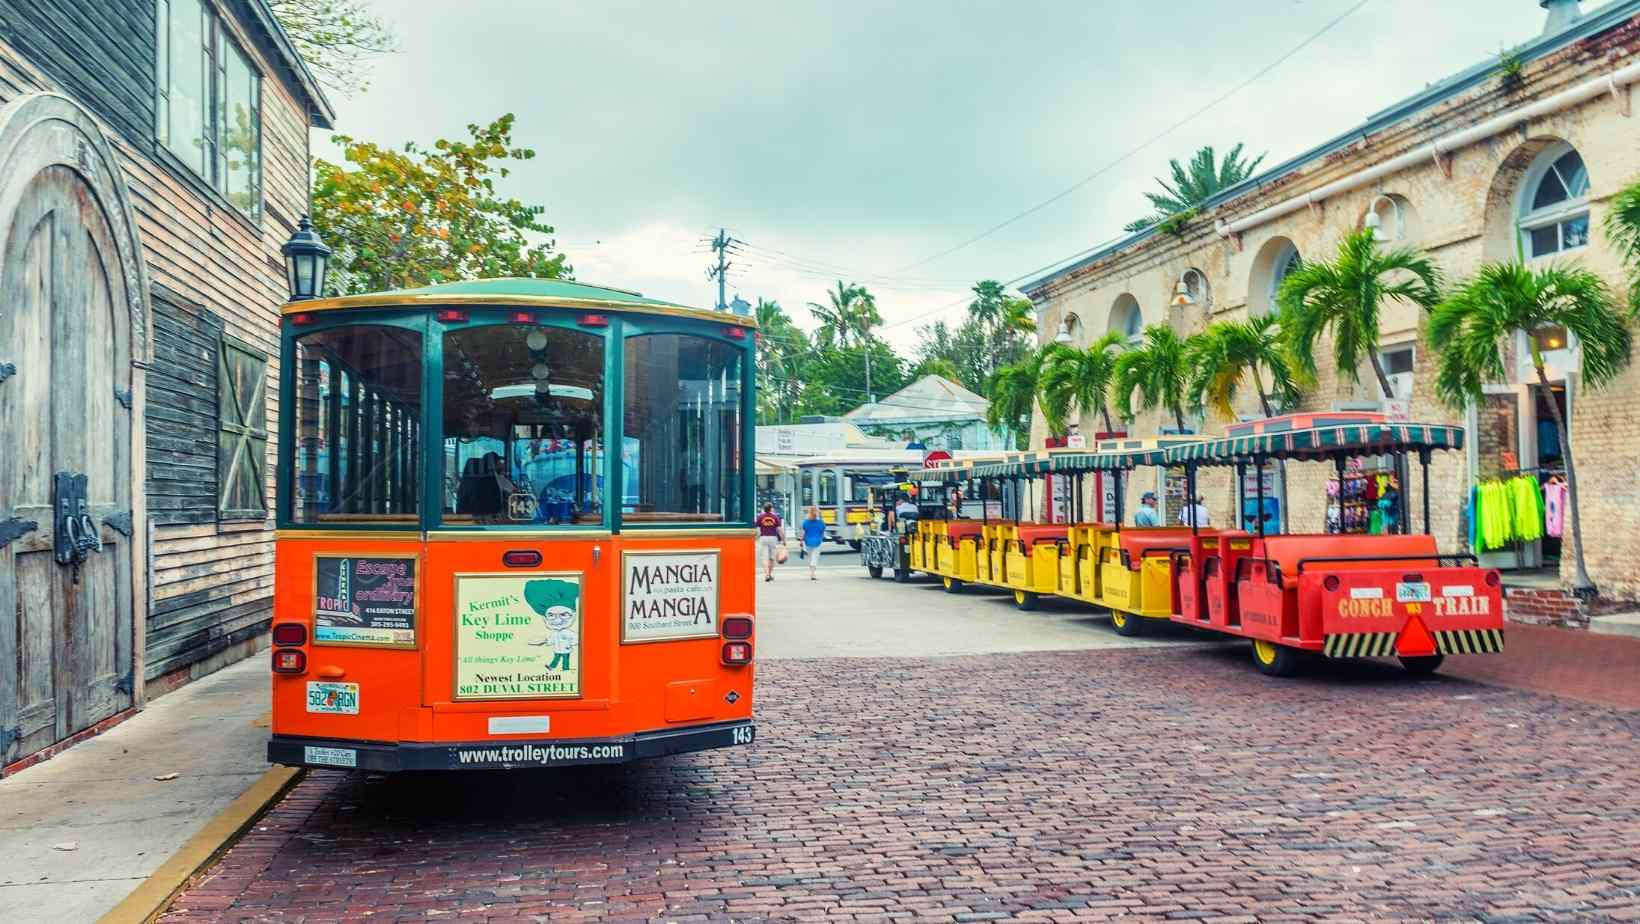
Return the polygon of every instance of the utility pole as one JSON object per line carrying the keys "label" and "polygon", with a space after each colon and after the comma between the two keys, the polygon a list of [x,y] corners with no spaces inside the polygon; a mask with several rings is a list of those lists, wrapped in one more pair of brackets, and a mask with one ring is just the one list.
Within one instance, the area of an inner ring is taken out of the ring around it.
{"label": "utility pole", "polygon": [[718,234],[711,242],[711,248],[717,255],[717,263],[708,269],[706,275],[709,280],[715,279],[718,286],[718,294],[716,310],[723,311],[727,309],[725,297],[725,286],[728,269],[734,264],[727,261],[727,256],[731,251],[731,247],[739,242],[727,234],[725,229],[720,228]]}

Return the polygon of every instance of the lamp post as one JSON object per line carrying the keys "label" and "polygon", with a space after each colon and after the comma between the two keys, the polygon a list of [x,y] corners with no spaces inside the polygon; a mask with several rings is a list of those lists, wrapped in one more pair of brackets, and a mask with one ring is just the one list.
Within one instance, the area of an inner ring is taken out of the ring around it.
{"label": "lamp post", "polygon": [[328,261],[332,252],[317,235],[308,216],[303,215],[296,230],[280,250],[284,256],[291,302],[319,298],[323,293]]}
{"label": "lamp post", "polygon": [[1068,322],[1061,320],[1058,331],[1053,342],[1063,345],[1068,345],[1072,343],[1073,339],[1068,327]]}

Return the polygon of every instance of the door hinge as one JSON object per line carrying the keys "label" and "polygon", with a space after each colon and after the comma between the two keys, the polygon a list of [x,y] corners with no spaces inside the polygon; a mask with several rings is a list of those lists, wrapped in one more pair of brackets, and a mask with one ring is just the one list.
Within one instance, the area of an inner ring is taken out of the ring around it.
{"label": "door hinge", "polygon": [[116,386],[113,390],[114,398],[129,411],[132,406],[132,392],[128,389],[121,389]]}
{"label": "door hinge", "polygon": [[37,521],[23,519],[12,517],[0,522],[0,549],[22,536],[33,531],[39,527]]}
{"label": "door hinge", "polygon": [[0,364],[0,382],[3,382],[16,374],[17,368],[15,364],[10,362],[4,362]]}
{"label": "door hinge", "polygon": [[11,727],[0,727],[0,755],[6,754],[14,743],[22,739],[22,735],[21,726],[13,726]]}
{"label": "door hinge", "polygon": [[127,510],[110,514],[103,519],[104,524],[125,536],[129,538],[133,534],[132,511]]}
{"label": "door hinge", "polygon": [[130,695],[133,691],[133,673],[129,671],[115,682],[114,687],[115,692]]}

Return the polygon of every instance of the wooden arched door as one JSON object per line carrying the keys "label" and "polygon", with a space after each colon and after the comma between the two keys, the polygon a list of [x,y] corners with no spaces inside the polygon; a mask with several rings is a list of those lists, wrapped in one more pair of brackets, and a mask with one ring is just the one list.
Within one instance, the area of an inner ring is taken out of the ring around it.
{"label": "wooden arched door", "polygon": [[[22,170],[0,172],[0,428],[5,445],[0,457],[0,665],[0,766],[72,736],[133,705],[134,648],[139,532],[134,514],[133,336],[128,261],[135,250],[124,210],[97,186],[111,178],[107,162],[93,167],[83,134],[39,122],[21,144],[5,135],[6,121],[0,121],[0,153]],[[48,152],[65,146],[69,162]]]}

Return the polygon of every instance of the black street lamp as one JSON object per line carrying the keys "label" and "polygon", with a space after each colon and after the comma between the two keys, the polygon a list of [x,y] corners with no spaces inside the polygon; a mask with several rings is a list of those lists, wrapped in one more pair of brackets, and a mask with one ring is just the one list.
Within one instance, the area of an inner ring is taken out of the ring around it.
{"label": "black street lamp", "polygon": [[323,293],[328,259],[332,252],[317,235],[308,216],[304,215],[300,219],[298,228],[281,248],[285,261],[291,301],[319,298]]}

